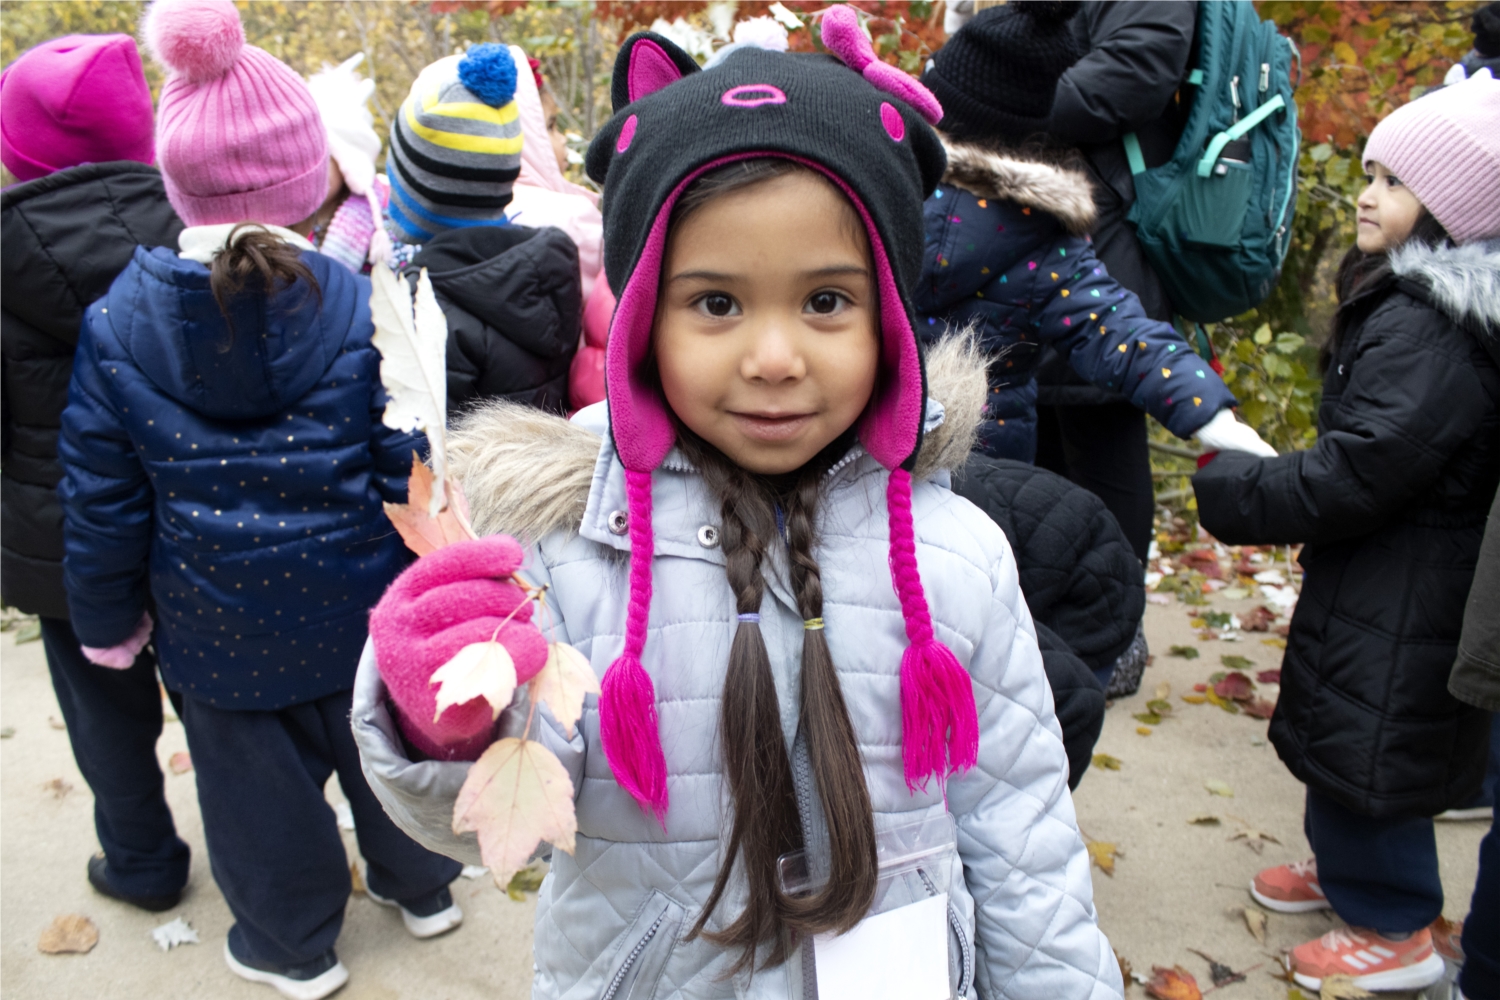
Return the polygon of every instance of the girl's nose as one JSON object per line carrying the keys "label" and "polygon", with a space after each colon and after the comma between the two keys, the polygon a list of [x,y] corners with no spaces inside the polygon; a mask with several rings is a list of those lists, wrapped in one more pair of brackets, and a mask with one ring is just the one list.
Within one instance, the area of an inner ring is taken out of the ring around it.
{"label": "girl's nose", "polygon": [[1371,183],[1364,188],[1359,195],[1356,203],[1358,208],[1367,210],[1376,208],[1375,189],[1375,184]]}
{"label": "girl's nose", "polygon": [[750,332],[750,340],[741,361],[741,375],[749,381],[774,384],[799,380],[806,375],[805,360],[797,345],[795,337],[780,322],[768,321],[756,325]]}

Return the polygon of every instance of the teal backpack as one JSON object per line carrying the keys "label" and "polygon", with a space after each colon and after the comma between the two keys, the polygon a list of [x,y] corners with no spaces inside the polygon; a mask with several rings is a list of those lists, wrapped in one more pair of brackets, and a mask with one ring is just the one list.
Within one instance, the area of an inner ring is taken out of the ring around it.
{"label": "teal backpack", "polygon": [[1147,170],[1135,134],[1123,137],[1137,196],[1128,217],[1146,256],[1182,317],[1196,322],[1216,322],[1252,309],[1266,297],[1276,282],[1290,241],[1296,194],[1299,138],[1291,77],[1292,61],[1301,62],[1294,44],[1277,31],[1273,23],[1260,21],[1250,0],[1204,0],[1198,4],[1197,42],[1184,96],[1192,102],[1181,137],[1169,163]]}

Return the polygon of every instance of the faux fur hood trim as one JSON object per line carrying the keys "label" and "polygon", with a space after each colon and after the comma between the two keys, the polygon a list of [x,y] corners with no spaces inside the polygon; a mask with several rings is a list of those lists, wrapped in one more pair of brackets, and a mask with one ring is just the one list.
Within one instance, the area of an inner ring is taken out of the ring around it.
{"label": "faux fur hood trim", "polygon": [[[509,401],[493,400],[465,413],[448,432],[448,458],[451,472],[463,488],[474,530],[481,536],[503,532],[532,542],[558,529],[577,530],[585,512],[602,441],[598,435],[561,417]],[[962,466],[972,448],[988,392],[987,359],[972,334],[949,336],[928,351],[926,365],[929,396],[944,405],[944,422],[925,435],[913,475],[919,480]]]}
{"label": "faux fur hood trim", "polygon": [[1086,175],[1078,171],[998,153],[978,146],[944,139],[949,163],[943,180],[980,197],[1011,201],[1023,206],[1037,208],[1057,218],[1069,233],[1079,236],[1088,234],[1094,225],[1096,214],[1091,185]]}
{"label": "faux fur hood trim", "polygon": [[1418,242],[1412,242],[1396,251],[1390,258],[1392,270],[1399,277],[1418,280],[1429,289],[1431,304],[1457,324],[1486,327],[1490,336],[1500,336],[1500,238],[1457,246],[1431,246]]}

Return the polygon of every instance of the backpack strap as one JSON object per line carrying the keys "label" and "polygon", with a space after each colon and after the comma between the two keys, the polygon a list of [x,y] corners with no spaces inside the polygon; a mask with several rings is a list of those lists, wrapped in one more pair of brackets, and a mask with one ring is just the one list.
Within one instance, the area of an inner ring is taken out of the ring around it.
{"label": "backpack strap", "polygon": [[1199,177],[1208,178],[1223,148],[1231,142],[1240,138],[1275,112],[1286,108],[1286,102],[1282,95],[1278,94],[1230,128],[1216,134],[1210,142],[1205,153],[1196,166],[1196,172]]}
{"label": "backpack strap", "polygon": [[1122,136],[1122,140],[1130,171],[1133,176],[1137,176],[1145,172],[1146,166],[1137,134],[1133,131]]}

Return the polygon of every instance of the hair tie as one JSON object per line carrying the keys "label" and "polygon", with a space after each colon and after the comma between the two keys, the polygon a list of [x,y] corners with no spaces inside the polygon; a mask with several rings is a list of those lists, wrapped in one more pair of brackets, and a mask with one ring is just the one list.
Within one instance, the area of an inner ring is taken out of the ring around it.
{"label": "hair tie", "polygon": [[749,623],[760,624],[761,616],[757,613],[738,614],[738,621],[744,623]]}
{"label": "hair tie", "polygon": [[820,617],[804,620],[804,629],[808,631],[824,630],[825,624],[823,618]]}

